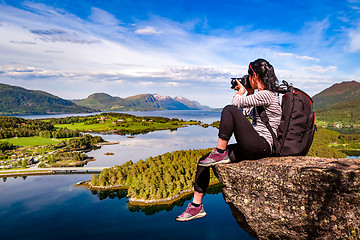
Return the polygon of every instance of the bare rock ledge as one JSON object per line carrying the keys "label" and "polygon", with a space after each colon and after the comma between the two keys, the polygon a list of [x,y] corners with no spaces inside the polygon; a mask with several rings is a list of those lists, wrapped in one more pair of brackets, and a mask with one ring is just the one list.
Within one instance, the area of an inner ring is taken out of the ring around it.
{"label": "bare rock ledge", "polygon": [[311,157],[272,157],[258,160],[227,164],[220,164],[215,167],[215,172],[223,186],[223,195],[225,200],[230,207],[234,217],[240,226],[251,235],[259,239],[348,239],[352,237],[360,237],[360,159],[331,159]]}

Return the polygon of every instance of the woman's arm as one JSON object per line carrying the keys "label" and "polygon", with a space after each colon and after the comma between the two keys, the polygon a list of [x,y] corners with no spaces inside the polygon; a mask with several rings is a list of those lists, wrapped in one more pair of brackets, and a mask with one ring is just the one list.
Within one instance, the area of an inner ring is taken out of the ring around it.
{"label": "woman's arm", "polygon": [[238,107],[239,108],[247,108],[257,106],[265,106],[265,107],[269,106],[272,100],[273,96],[274,93],[270,91],[266,90],[262,90],[250,95],[245,96],[243,93],[243,95],[237,94],[233,97],[232,105],[234,105]]}

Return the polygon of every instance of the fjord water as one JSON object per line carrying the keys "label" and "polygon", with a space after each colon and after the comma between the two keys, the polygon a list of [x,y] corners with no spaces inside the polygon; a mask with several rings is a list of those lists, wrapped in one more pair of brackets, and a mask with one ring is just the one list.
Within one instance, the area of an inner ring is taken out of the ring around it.
{"label": "fjord water", "polygon": [[[126,192],[117,191],[107,192],[90,191],[84,188],[74,187],[77,182],[89,180],[92,175],[83,174],[79,175],[61,175],[21,177],[0,180],[0,216],[2,220],[0,226],[0,239],[101,239],[105,238],[120,239],[243,239],[253,239],[239,227],[231,214],[230,208],[225,202],[219,189],[211,189],[212,194],[205,195],[204,202],[205,210],[208,214],[205,218],[183,223],[177,222],[173,219],[184,211],[191,198],[186,198],[179,201],[170,206],[161,206],[142,208],[129,206],[126,197]],[[120,142],[119,144],[105,146],[88,154],[95,157],[96,161],[88,163],[88,166],[112,166],[123,163],[129,160],[137,161],[149,157],[176,150],[215,147],[217,139],[217,129],[210,127],[191,126],[184,128],[180,128],[176,131],[157,131],[143,135],[137,135],[133,137],[114,135],[102,135],[103,139]],[[193,111],[175,112],[179,115],[166,116],[180,118],[187,120],[192,119],[210,123],[219,119],[220,112]],[[133,115],[141,114],[149,116],[150,112],[137,112]],[[113,156],[105,156],[105,152],[113,152]],[[155,112],[155,116],[164,116],[159,112]],[[165,115],[171,114],[166,111]]]}
{"label": "fjord water", "polygon": [[184,210],[189,200],[184,201],[177,206],[148,213],[135,208],[129,210],[126,198],[114,198],[99,196],[86,189],[72,186],[77,182],[89,179],[90,175],[57,175],[53,176],[35,176],[24,178],[8,178],[5,183],[1,183],[0,214],[2,220],[0,225],[1,239],[95,239],[217,239],[251,239],[235,222],[227,205],[223,199],[221,193],[214,195],[207,195],[204,201],[208,217],[180,224],[173,219]]}

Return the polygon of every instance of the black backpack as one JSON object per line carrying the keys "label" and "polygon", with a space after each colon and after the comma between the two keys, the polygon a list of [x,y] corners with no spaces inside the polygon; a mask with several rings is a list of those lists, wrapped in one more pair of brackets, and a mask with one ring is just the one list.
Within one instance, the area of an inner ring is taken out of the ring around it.
{"label": "black backpack", "polygon": [[272,135],[273,139],[273,151],[272,155],[277,156],[305,156],[308,152],[312,143],[316,127],[315,124],[315,115],[313,109],[313,102],[310,96],[301,90],[290,85],[284,80],[278,91],[278,92],[283,94],[281,106],[282,108],[282,112],[281,121],[277,131],[277,138],[269,124],[269,120],[265,111],[264,107],[256,107],[260,117],[267,127]]}

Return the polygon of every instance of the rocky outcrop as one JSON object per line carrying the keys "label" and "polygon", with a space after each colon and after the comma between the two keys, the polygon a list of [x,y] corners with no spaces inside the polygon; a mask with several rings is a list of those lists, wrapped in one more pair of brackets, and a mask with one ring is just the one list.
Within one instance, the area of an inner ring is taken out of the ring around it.
{"label": "rocky outcrop", "polygon": [[244,161],[239,163],[223,164],[215,166],[215,172],[223,186],[223,195],[239,225],[251,235],[260,239],[348,239],[352,237],[360,238],[360,159],[330,159],[310,157],[280,157],[278,158],[267,158],[254,161]]}

